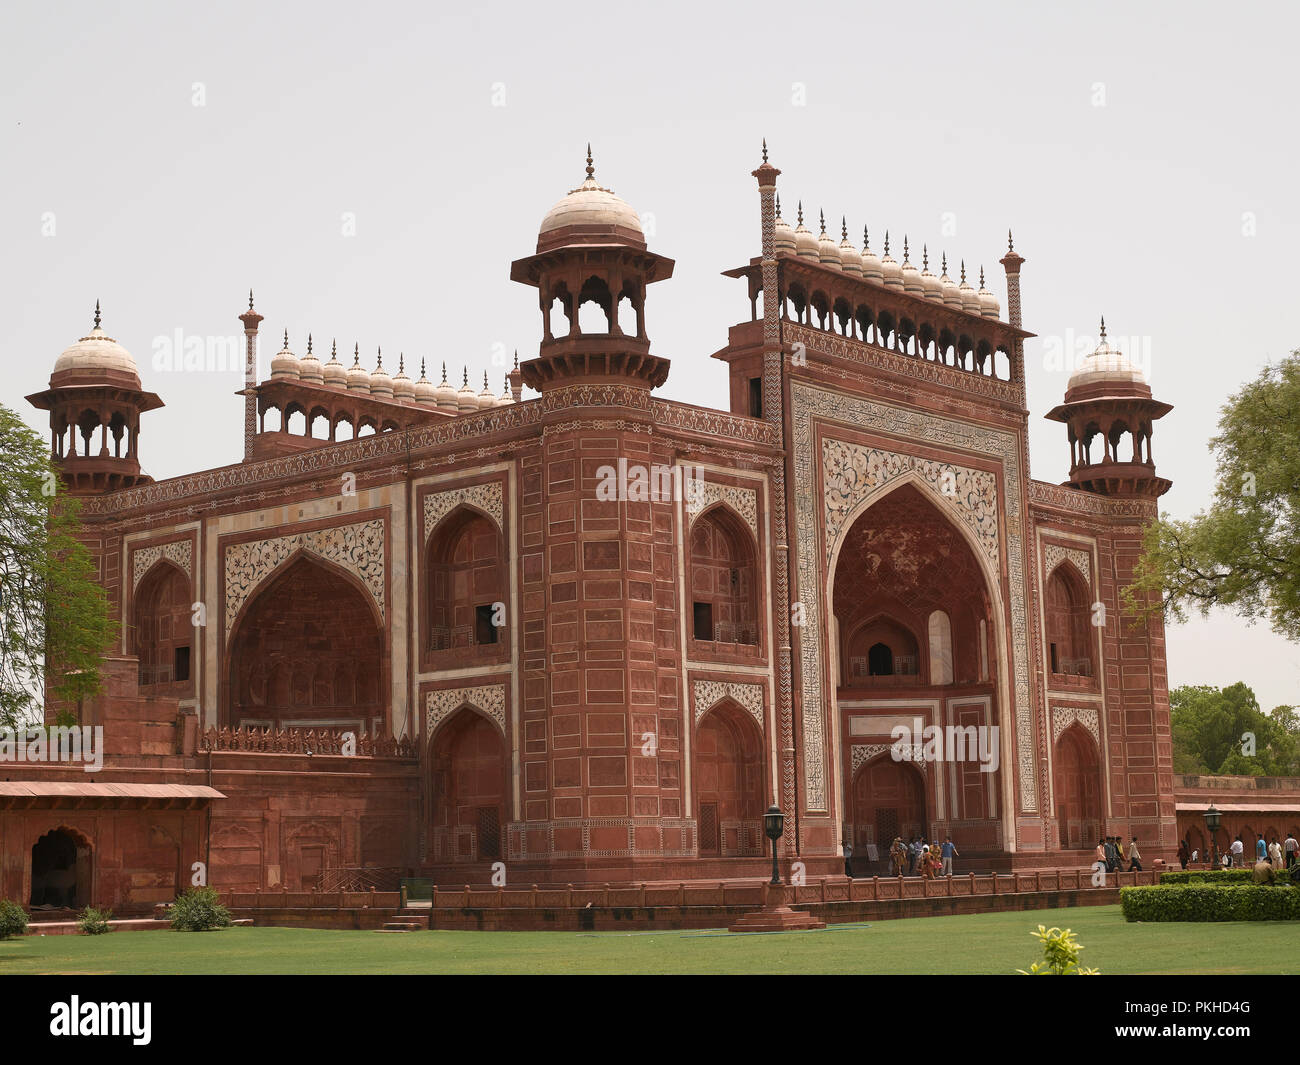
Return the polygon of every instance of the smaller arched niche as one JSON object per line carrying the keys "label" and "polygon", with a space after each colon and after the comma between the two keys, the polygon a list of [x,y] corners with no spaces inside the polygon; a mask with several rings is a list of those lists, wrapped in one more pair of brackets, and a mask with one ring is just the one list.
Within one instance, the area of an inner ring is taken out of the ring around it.
{"label": "smaller arched niche", "polygon": [[843,657],[843,684],[851,686],[864,685],[882,682],[884,678],[900,677],[917,678],[921,662],[917,638],[909,627],[889,617],[878,617],[860,626],[851,632],[847,640]]}
{"label": "smaller arched niche", "polygon": [[1095,677],[1094,647],[1088,591],[1083,579],[1070,563],[1061,563],[1049,576],[1046,588],[1046,624],[1049,671],[1055,675],[1091,678]]}
{"label": "smaller arched niche", "polygon": [[726,507],[714,506],[695,519],[690,532],[690,567],[689,582],[692,603],[691,634],[695,640],[727,645],[755,645],[759,643],[758,594],[755,559],[756,549],[748,528]]}
{"label": "smaller arched niche", "polygon": [[505,608],[507,577],[504,539],[496,523],[477,510],[462,505],[442,520],[434,530],[426,551],[426,634],[424,642],[426,654],[457,650],[482,649],[490,653],[504,652],[508,633]]}
{"label": "smaller arched niche", "polygon": [[139,661],[139,685],[151,691],[192,688],[192,661],[195,631],[192,622],[190,580],[178,567],[164,561],[156,564],[141,580],[134,596],[135,644],[134,649]]}

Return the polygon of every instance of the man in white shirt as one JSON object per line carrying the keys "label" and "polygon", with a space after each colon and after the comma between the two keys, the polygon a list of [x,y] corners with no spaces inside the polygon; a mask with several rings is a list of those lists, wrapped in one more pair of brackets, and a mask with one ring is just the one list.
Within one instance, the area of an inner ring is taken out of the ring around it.
{"label": "man in white shirt", "polygon": [[1233,842],[1230,848],[1230,852],[1232,857],[1229,867],[1233,865],[1240,867],[1244,864],[1244,845],[1241,837],[1239,835]]}
{"label": "man in white shirt", "polygon": [[1297,852],[1300,847],[1300,845],[1292,834],[1288,834],[1284,844],[1285,862],[1287,869],[1291,869],[1295,864],[1297,857]]}

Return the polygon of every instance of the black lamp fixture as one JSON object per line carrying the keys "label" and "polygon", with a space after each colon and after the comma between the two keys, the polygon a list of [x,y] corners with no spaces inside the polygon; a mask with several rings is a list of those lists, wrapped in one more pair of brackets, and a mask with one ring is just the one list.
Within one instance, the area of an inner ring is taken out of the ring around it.
{"label": "black lamp fixture", "polygon": [[783,834],[784,816],[778,806],[772,804],[764,816],[764,826],[766,837],[772,841],[772,878],[770,882],[772,886],[779,886],[781,882],[779,874],[776,844]]}
{"label": "black lamp fixture", "polygon": [[1207,828],[1210,834],[1211,850],[1209,857],[1212,865],[1217,862],[1217,846],[1216,835],[1221,823],[1221,814],[1211,803],[1204,815]]}

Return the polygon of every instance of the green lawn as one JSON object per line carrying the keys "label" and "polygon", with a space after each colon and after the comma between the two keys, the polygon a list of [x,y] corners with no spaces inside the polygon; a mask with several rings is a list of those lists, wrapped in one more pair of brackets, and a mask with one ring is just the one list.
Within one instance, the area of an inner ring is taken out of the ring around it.
{"label": "green lawn", "polygon": [[1127,924],[1116,906],[882,921],[868,925],[833,925],[821,932],[739,936],[718,932],[487,932],[427,931],[402,934],[274,928],[234,928],[212,933],[141,932],[88,936],[25,937],[0,942],[0,973],[248,974],[559,973],[745,974],[750,973],[1009,974],[1042,957],[1031,934],[1039,923],[1073,928],[1085,949],[1080,960],[1105,974],[1300,973],[1294,925],[1282,922],[1222,924]]}

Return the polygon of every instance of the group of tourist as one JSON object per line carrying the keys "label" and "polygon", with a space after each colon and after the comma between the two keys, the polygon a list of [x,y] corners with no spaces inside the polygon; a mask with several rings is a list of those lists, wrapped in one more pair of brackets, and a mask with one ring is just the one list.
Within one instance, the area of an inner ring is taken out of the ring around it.
{"label": "group of tourist", "polygon": [[1095,852],[1095,862],[1102,864],[1108,873],[1115,873],[1125,871],[1142,871],[1141,857],[1136,836],[1132,837],[1126,851],[1123,839],[1119,836],[1110,836],[1100,839]]}
{"label": "group of tourist", "polygon": [[[1257,837],[1255,845],[1255,863],[1264,862],[1276,871],[1291,870],[1300,859],[1300,844],[1292,833],[1281,843],[1275,837],[1271,843],[1266,843],[1262,836]],[[1245,844],[1242,836],[1238,835],[1227,850],[1219,856],[1218,863],[1225,869],[1236,867],[1241,868],[1245,866]],[[1181,866],[1185,871],[1189,864],[1197,864],[1201,857],[1199,849],[1191,849],[1185,839],[1179,843],[1178,858]],[[1207,855],[1207,860],[1214,862],[1214,857]]]}
{"label": "group of tourist", "polygon": [[953,875],[953,859],[960,855],[951,838],[947,836],[941,846],[937,841],[927,842],[918,835],[906,843],[900,837],[896,837],[890,847],[890,873],[896,876],[919,875],[927,879]]}

